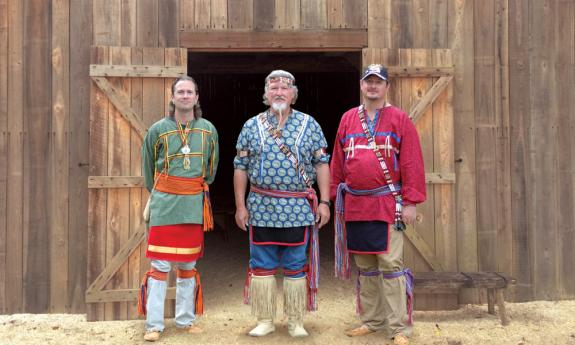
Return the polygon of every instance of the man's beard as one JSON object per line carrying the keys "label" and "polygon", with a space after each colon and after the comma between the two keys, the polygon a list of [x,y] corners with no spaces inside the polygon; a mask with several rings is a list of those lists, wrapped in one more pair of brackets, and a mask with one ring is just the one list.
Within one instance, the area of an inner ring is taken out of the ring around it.
{"label": "man's beard", "polygon": [[281,113],[288,108],[288,105],[285,103],[273,103],[272,105],[272,109]]}

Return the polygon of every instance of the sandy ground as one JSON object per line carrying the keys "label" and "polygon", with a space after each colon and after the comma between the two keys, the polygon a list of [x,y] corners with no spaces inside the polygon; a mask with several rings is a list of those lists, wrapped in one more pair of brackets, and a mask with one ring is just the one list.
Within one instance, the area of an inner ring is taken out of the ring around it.
{"label": "sandy ground", "polygon": [[[375,333],[359,338],[349,338],[344,335],[344,331],[358,325],[353,302],[353,283],[335,280],[332,276],[332,261],[330,249],[322,250],[322,273],[319,298],[320,311],[306,315],[305,324],[311,336],[303,339],[293,339],[289,337],[285,321],[280,312],[276,321],[276,332],[264,338],[253,338],[246,335],[256,322],[249,314],[249,307],[242,304],[242,290],[248,256],[246,235],[238,231],[230,234],[227,241],[223,241],[220,234],[210,234],[206,239],[206,257],[201,261],[200,268],[204,288],[206,311],[198,320],[198,324],[205,332],[195,336],[176,331],[172,320],[166,320],[166,328],[158,344],[327,344],[391,344],[383,333]],[[455,311],[426,312],[415,311],[415,326],[411,344],[455,345],[462,344],[575,344],[575,301],[548,302],[539,301],[526,303],[506,303],[507,312],[511,322],[508,326],[501,326],[498,316],[487,314],[487,305],[466,305]],[[0,315],[0,344],[18,345],[23,344],[143,344],[144,320],[120,321],[86,322],[86,315],[43,314],[39,315],[17,314],[13,315]],[[283,310],[279,304],[278,311]]]}

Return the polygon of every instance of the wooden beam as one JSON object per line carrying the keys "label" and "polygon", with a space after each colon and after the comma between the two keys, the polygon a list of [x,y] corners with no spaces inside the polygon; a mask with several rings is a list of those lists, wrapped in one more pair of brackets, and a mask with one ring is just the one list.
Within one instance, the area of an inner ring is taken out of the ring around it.
{"label": "wooden beam", "polygon": [[120,267],[127,260],[129,256],[139,245],[146,236],[146,227],[142,226],[138,231],[134,232],[122,247],[105,267],[105,268],[92,283],[88,288],[86,292],[86,298],[87,298],[102,290],[105,285],[113,276]]}
{"label": "wooden beam", "polygon": [[431,184],[454,184],[456,179],[455,174],[456,173],[451,172],[447,173],[439,172],[430,172],[432,173],[427,173],[425,174],[426,178],[426,183]]}
{"label": "wooden beam", "polygon": [[88,176],[88,188],[139,188],[144,187],[144,178],[141,176]]}
{"label": "wooden beam", "polygon": [[[89,291],[86,292],[86,302],[91,303],[114,302],[137,301],[140,289],[117,289],[113,290]],[[176,293],[176,287],[167,287],[166,299],[175,299]]]}
{"label": "wooden beam", "polygon": [[430,248],[425,241],[417,232],[413,226],[408,225],[404,232],[406,236],[414,246],[419,252],[423,258],[429,265],[434,271],[443,271],[444,269],[443,265],[436,259],[434,252]]}
{"label": "wooden beam", "polygon": [[443,76],[437,80],[434,84],[419,101],[415,104],[410,112],[410,117],[415,124],[422,114],[432,105],[435,100],[445,89],[450,83],[453,78],[452,76]]}
{"label": "wooden beam", "polygon": [[149,77],[158,78],[177,77],[182,75],[186,75],[187,71],[186,66],[170,66],[148,65],[108,65],[90,64],[90,77]]}
{"label": "wooden beam", "polygon": [[224,49],[229,51],[339,51],[360,50],[367,47],[367,30],[359,30],[315,31],[309,30],[303,31],[261,31],[257,32],[249,31],[186,31],[180,32],[180,46],[195,51],[211,51]]}
{"label": "wooden beam", "polygon": [[134,111],[128,103],[122,92],[109,83],[105,77],[92,77],[92,79],[98,86],[107,96],[111,102],[126,120],[127,120],[140,136],[142,138],[144,137],[147,130],[143,122],[140,118],[138,114]]}
{"label": "wooden beam", "polygon": [[388,75],[393,78],[394,77],[415,77],[419,78],[424,77],[441,77],[452,76],[454,72],[454,66],[408,66],[404,67],[398,66],[386,66],[388,71]]}

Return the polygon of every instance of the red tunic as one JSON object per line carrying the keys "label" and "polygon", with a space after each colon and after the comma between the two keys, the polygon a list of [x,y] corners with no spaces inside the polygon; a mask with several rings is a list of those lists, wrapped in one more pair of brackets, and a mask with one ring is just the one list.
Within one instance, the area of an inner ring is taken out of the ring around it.
{"label": "red tunic", "polygon": [[[402,186],[401,193],[404,205],[417,204],[425,201],[426,197],[425,175],[422,154],[418,134],[412,122],[406,113],[395,107],[389,105],[381,109],[375,128],[375,140],[383,155],[394,184],[400,182]],[[339,125],[330,166],[331,176],[330,197],[334,200],[339,183],[344,182],[352,189],[366,190],[380,187],[386,185],[385,175],[375,154],[369,146],[359,119],[357,107],[349,110],[343,115]],[[383,196],[356,196],[346,192],[345,199],[345,221],[384,221],[390,223],[394,223],[395,201],[391,194]]]}

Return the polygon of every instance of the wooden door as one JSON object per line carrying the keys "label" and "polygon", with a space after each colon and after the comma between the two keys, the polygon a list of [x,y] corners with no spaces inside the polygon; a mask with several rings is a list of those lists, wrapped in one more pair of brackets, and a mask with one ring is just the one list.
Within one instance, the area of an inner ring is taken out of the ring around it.
{"label": "wooden door", "polygon": [[[387,66],[391,80],[391,87],[388,94],[388,102],[408,112],[416,127],[420,137],[426,173],[427,191],[427,201],[417,207],[418,220],[414,226],[409,226],[406,232],[407,239],[404,254],[404,263],[416,273],[426,271],[457,271],[457,266],[454,188],[455,181],[454,156],[453,107],[452,103],[453,87],[453,67],[450,49],[363,49],[363,65],[378,63]],[[457,304],[457,295],[452,291],[446,291],[445,297],[417,298],[418,309],[448,308]]]}
{"label": "wooden door", "polygon": [[[142,276],[149,267],[149,262],[145,257],[145,246],[141,244],[145,237],[146,231],[142,216],[142,210],[148,197],[141,174],[141,160],[140,153],[143,137],[151,124],[165,116],[171,93],[170,89],[173,78],[187,72],[187,50],[178,48],[99,47],[92,47],[90,74],[92,80],[90,116],[90,175],[88,183],[89,191],[88,264],[87,272],[89,286],[86,292],[89,320],[105,320],[132,319],[137,316],[137,295]],[[168,291],[168,298],[173,300],[175,293],[171,287]],[[168,306],[166,313],[172,312]]]}

